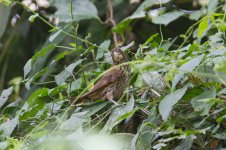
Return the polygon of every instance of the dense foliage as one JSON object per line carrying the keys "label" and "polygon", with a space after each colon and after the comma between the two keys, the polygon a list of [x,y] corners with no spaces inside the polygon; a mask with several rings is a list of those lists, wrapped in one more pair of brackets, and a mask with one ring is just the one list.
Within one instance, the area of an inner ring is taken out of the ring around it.
{"label": "dense foliage", "polygon": [[[96,149],[136,149],[140,150],[155,149],[174,149],[178,150],[193,149],[217,149],[226,148],[226,50],[225,46],[226,34],[226,5],[224,0],[189,0],[185,1],[175,0],[160,1],[156,0],[114,0],[110,1],[82,0],[50,0],[22,1],[0,0],[0,17],[0,35],[1,39],[0,58],[1,83],[0,88],[1,92],[0,103],[1,112],[0,121],[0,149]],[[110,50],[118,45],[129,57],[129,64],[132,69],[128,88],[118,102],[120,106],[116,106],[111,102],[100,100],[93,102],[85,102],[75,105],[70,102],[89,90],[100,77],[109,70],[112,62],[110,55]]]}

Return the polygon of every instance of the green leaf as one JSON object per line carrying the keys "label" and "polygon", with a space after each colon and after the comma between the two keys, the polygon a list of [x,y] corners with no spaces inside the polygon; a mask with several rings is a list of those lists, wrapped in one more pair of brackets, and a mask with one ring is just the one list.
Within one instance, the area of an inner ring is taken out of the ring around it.
{"label": "green leaf", "polygon": [[1,124],[0,127],[0,131],[1,135],[3,135],[8,137],[12,136],[11,135],[18,123],[18,116],[16,116],[16,117],[10,120],[6,121],[6,122]]}
{"label": "green leaf", "polygon": [[152,35],[147,39],[143,45],[143,46],[147,46],[149,43],[153,41],[153,39],[157,37],[158,35],[158,33],[157,33],[153,35]]}
{"label": "green leaf", "polygon": [[187,90],[187,86],[186,86],[181,89],[176,90],[176,91],[165,96],[161,101],[159,105],[159,111],[161,115],[163,120],[165,121],[167,120],[169,116],[171,111],[172,111],[173,107],[183,96]]}
{"label": "green leaf", "polygon": [[72,29],[71,28],[72,24],[70,23],[66,24],[63,28],[56,28],[57,30],[57,32],[51,34],[49,38],[49,41],[53,43],[54,43],[55,40],[56,42],[59,37],[60,39],[62,35],[65,35],[64,31],[65,32],[69,32],[67,31]]}
{"label": "green leaf", "polygon": [[46,88],[41,88],[43,89],[39,89],[32,93],[32,94],[28,99],[24,105],[22,109],[22,113],[20,115],[20,120],[25,120],[29,118],[35,117],[35,116],[38,112],[44,108],[46,102],[46,98],[48,95],[48,89]]}
{"label": "green leaf", "polygon": [[[0,0],[0,11],[0,16],[4,16],[5,17],[0,17],[0,40],[2,36],[3,35],[5,30],[7,26],[8,21],[11,10],[11,8],[7,6],[5,6],[5,5],[10,5],[12,3],[8,0]],[[2,5],[1,3],[3,3]],[[10,3],[7,3],[8,2]],[[3,4],[6,4],[4,5]]]}
{"label": "green leaf", "polygon": [[30,72],[32,69],[32,59],[29,59],[25,65],[23,69],[24,71],[24,78],[26,78],[26,77]]}
{"label": "green leaf", "polygon": [[61,130],[68,131],[74,131],[80,128],[84,122],[89,122],[90,118],[86,116],[87,112],[88,111],[83,111],[85,112],[80,112],[72,114],[70,118],[64,121],[60,128]]}
{"label": "green leaf", "polygon": [[216,72],[224,72],[222,73],[226,74],[226,59],[224,58],[219,58],[219,61],[215,64],[214,69]]}
{"label": "green leaf", "polygon": [[43,69],[37,73],[26,82],[25,86],[27,89],[31,89],[30,88],[31,83],[41,76],[46,72],[48,68],[47,67]]}
{"label": "green leaf", "polygon": [[[91,2],[88,0],[73,0],[72,3],[72,12],[74,20],[75,21],[79,21],[81,20],[94,18],[99,20],[98,13],[96,6]],[[55,6],[57,7],[57,11],[56,11],[55,15],[60,18],[60,21],[67,22],[71,21],[71,15],[69,10],[67,6],[71,3],[69,3],[66,1],[55,1]]]}
{"label": "green leaf", "polygon": [[203,33],[205,32],[208,27],[208,17],[205,17],[200,23],[198,29],[198,38],[202,37]]}
{"label": "green leaf", "polygon": [[55,46],[54,46],[51,44],[49,44],[49,45],[43,48],[39,51],[35,53],[35,54],[32,58],[28,60],[23,69],[24,71],[24,78],[26,78],[26,76],[30,73],[32,69],[32,65],[35,60],[40,57],[43,57],[48,51],[52,50]]}
{"label": "green leaf", "polygon": [[8,99],[10,95],[11,95],[13,91],[13,87],[12,86],[10,87],[9,88],[2,91],[0,98],[0,108],[3,106]]}
{"label": "green leaf", "polygon": [[226,132],[221,132],[223,133],[219,133],[212,136],[218,139],[226,140]]}
{"label": "green leaf", "polygon": [[110,40],[106,40],[102,43],[101,43],[97,51],[96,59],[99,59],[103,57],[105,55],[103,54],[109,51],[109,49],[108,51],[110,44]]}
{"label": "green leaf", "polygon": [[65,51],[56,56],[52,62],[51,61],[50,65],[56,62],[57,61],[58,61],[65,57],[65,55],[68,55],[72,53],[78,51],[76,50],[71,50],[69,51]]}
{"label": "green leaf", "polygon": [[37,58],[42,57],[49,51],[53,49],[55,46],[51,44],[49,44],[49,45],[41,49],[40,51],[36,52],[32,58],[33,63]]}
{"label": "green leaf", "polygon": [[173,91],[178,82],[183,78],[184,74],[184,72],[188,72],[193,70],[194,69],[199,65],[202,60],[204,56],[203,54],[201,55],[196,57],[190,60],[184,64],[180,67],[177,69],[182,72],[180,73],[175,75],[175,76],[172,83],[172,91]]}
{"label": "green leaf", "polygon": [[118,22],[117,26],[114,27],[113,30],[114,31],[120,34],[123,34],[123,32],[128,26],[130,24],[132,20],[145,17],[146,15],[145,16],[145,11],[148,7],[149,8],[155,4],[156,4],[156,0],[145,0],[136,10],[132,15],[126,18],[119,23]]}
{"label": "green leaf", "polygon": [[9,142],[7,141],[2,141],[4,142],[0,142],[0,149],[2,150],[6,150],[9,145]]}
{"label": "green leaf", "polygon": [[132,113],[134,106],[134,97],[132,96],[126,106],[122,106],[115,108],[104,127],[102,130],[102,132],[105,132],[112,129],[112,128],[118,124],[123,120],[120,119],[119,121],[118,119],[126,114],[128,117],[131,111]]}
{"label": "green leaf", "polygon": [[89,117],[96,113],[105,107],[108,103],[107,101],[103,101],[105,102],[95,103],[84,107],[83,110],[89,112],[85,115]]}
{"label": "green leaf", "polygon": [[198,112],[200,116],[208,115],[209,113],[209,111],[212,106],[216,101],[216,99],[214,99],[216,96],[217,95],[215,87],[210,88],[212,89],[207,89],[201,94],[191,99],[191,102],[192,106],[196,112]]}
{"label": "green leaf", "polygon": [[7,6],[11,5],[13,2],[10,0],[0,0],[0,3],[2,3]]}
{"label": "green leaf", "polygon": [[152,20],[152,22],[156,24],[160,24],[167,25],[178,18],[184,15],[184,12],[180,11],[171,11],[173,12],[169,12],[160,16],[154,17]]}
{"label": "green leaf", "polygon": [[55,76],[55,80],[57,84],[57,85],[61,85],[64,81],[65,82],[66,79],[72,75],[74,68],[82,62],[82,60],[80,60],[76,61],[76,62],[71,64],[67,67],[66,67],[64,71],[63,71],[59,74]]}

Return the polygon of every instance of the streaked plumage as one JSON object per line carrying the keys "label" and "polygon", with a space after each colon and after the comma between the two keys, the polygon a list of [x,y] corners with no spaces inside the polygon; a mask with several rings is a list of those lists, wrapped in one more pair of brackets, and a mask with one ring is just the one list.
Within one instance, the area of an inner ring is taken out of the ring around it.
{"label": "streaked plumage", "polygon": [[130,72],[130,67],[128,64],[122,65],[118,65],[128,61],[128,59],[121,49],[119,48],[114,48],[111,53],[113,64],[109,71],[105,74],[99,79],[91,90],[83,95],[77,99],[75,103],[78,103],[84,100],[96,100],[100,99],[105,100],[109,100],[115,103],[114,100],[118,100],[122,95],[124,91],[128,85],[129,78]]}

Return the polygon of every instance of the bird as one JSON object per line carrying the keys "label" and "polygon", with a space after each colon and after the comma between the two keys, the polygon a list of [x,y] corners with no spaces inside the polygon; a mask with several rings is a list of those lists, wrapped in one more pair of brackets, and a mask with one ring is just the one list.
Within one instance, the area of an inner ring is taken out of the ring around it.
{"label": "bird", "polygon": [[123,93],[127,87],[128,86],[131,69],[128,63],[126,64],[122,64],[128,62],[128,58],[124,53],[119,47],[115,48],[111,50],[111,55],[113,63],[110,69],[96,82],[91,90],[81,96],[74,99],[73,104],[77,104],[82,102],[83,101],[92,100],[90,101],[99,100],[108,100],[112,102],[116,105],[118,105],[118,103],[114,100],[118,100],[123,94]]}

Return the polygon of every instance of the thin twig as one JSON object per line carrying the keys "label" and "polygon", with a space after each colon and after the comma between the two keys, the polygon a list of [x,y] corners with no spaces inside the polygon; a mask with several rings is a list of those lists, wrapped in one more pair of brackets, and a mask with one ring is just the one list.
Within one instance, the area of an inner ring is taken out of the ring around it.
{"label": "thin twig", "polygon": [[[108,13],[106,14],[108,14],[107,19],[105,22],[106,23],[111,23],[112,27],[115,27],[116,25],[113,15],[113,9],[111,0],[108,0],[107,3],[108,7],[107,5],[108,9]],[[116,48],[118,45],[119,47],[119,44],[117,38],[117,33],[113,31],[112,31],[114,43]]]}

